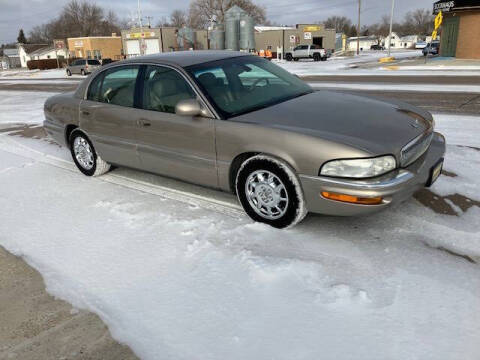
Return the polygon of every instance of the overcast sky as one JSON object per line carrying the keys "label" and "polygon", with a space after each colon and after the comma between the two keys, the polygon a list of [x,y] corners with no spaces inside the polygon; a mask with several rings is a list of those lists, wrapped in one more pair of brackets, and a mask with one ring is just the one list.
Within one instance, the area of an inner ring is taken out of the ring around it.
{"label": "overcast sky", "polygon": [[[358,0],[254,0],[255,3],[265,6],[268,19],[283,24],[310,23],[323,20],[332,15],[342,15],[350,17],[356,24]],[[15,41],[20,28],[24,29],[26,33],[34,26],[45,22],[57,16],[63,6],[69,0],[0,0],[0,44]],[[168,16],[172,10],[178,8],[187,9],[189,0],[141,0],[141,5],[143,16],[153,16],[153,24],[164,16]],[[376,22],[385,14],[390,14],[391,0],[362,0],[363,18],[362,23],[370,24]],[[96,3],[107,9],[113,9],[120,18],[129,18],[136,9],[136,0],[97,0]],[[401,20],[407,11],[419,8],[426,8],[431,9],[434,0],[396,0],[395,18]]]}

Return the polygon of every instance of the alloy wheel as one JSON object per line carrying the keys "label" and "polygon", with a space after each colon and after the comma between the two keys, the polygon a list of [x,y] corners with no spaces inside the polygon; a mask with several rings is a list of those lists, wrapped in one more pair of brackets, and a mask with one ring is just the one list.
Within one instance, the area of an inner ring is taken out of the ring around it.
{"label": "alloy wheel", "polygon": [[94,157],[93,152],[87,140],[80,136],[77,136],[74,140],[73,148],[76,160],[85,170],[89,170],[93,168],[94,164]]}
{"label": "alloy wheel", "polygon": [[289,202],[288,194],[285,186],[278,176],[271,172],[266,170],[258,170],[251,173],[248,177],[245,183],[245,193],[249,204],[256,213],[265,219],[274,220],[283,216],[287,210]]}

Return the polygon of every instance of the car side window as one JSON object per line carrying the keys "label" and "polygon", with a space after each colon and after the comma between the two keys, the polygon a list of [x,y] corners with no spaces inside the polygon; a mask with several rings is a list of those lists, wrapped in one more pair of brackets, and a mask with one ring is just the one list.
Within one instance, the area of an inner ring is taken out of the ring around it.
{"label": "car side window", "polygon": [[105,73],[101,87],[101,93],[99,98],[101,102],[128,107],[133,107],[134,105],[135,88],[137,76],[139,71],[139,66],[126,66],[124,67],[114,68],[109,70]]}
{"label": "car side window", "polygon": [[101,73],[93,79],[89,86],[87,94],[87,100],[99,102],[102,102],[101,91],[101,87],[104,74],[105,73]]}
{"label": "car side window", "polygon": [[167,67],[157,66],[147,66],[144,79],[143,100],[143,109],[171,113],[175,113],[175,107],[179,101],[189,99],[195,99],[196,95],[190,85],[176,70]]}

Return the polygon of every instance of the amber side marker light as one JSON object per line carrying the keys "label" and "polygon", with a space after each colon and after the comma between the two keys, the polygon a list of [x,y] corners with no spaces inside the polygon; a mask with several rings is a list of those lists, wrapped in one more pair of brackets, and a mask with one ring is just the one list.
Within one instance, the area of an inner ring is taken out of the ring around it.
{"label": "amber side marker light", "polygon": [[325,198],[332,200],[343,202],[359,204],[366,205],[377,205],[382,203],[382,197],[374,197],[370,198],[360,197],[350,195],[333,193],[323,191],[325,192],[321,192],[321,195]]}

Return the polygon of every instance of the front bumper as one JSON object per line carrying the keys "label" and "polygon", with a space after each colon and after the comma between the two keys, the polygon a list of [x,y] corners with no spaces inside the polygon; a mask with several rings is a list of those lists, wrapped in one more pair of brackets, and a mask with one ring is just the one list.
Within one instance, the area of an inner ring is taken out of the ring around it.
{"label": "front bumper", "polygon": [[[432,167],[444,156],[446,146],[444,137],[439,133],[435,133],[428,150],[420,158],[406,168],[396,170],[376,178],[360,180],[345,179],[316,176],[300,175],[300,180],[304,193],[308,211],[317,213],[340,216],[351,216],[367,214],[381,210],[393,204],[399,203],[407,199],[420,189],[424,187],[429,179]],[[343,202],[327,199],[320,194],[324,191],[361,197],[383,197],[383,202],[377,205],[363,205]]]}

